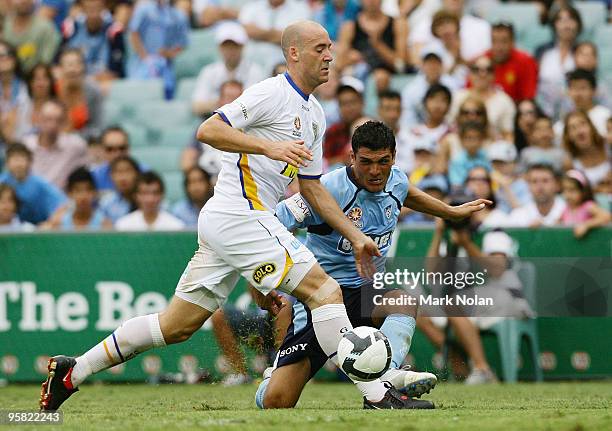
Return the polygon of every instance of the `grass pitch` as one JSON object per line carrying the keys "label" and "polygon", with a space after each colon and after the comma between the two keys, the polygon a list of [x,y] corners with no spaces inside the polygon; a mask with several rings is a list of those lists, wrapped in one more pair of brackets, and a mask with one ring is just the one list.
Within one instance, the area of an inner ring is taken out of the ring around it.
{"label": "grass pitch", "polygon": [[[309,384],[297,408],[292,410],[260,411],[254,405],[255,384],[227,389],[217,385],[172,385],[152,386],[136,384],[122,385],[86,385],[64,405],[64,424],[60,426],[18,426],[19,430],[31,429],[88,431],[93,430],[234,430],[249,431],[279,429],[294,431],[309,430],[374,430],[379,431],[454,430],[573,430],[612,430],[612,380],[607,382],[526,384],[467,387],[460,384],[439,384],[427,398],[435,402],[437,409],[430,411],[363,411],[359,393],[350,384]],[[13,386],[0,388],[0,409],[35,409],[40,386]]]}

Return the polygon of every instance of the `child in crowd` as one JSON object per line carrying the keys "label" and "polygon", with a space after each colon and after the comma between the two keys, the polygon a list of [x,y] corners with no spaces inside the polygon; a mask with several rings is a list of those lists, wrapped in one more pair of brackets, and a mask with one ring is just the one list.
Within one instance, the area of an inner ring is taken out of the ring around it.
{"label": "child in crowd", "polygon": [[522,150],[520,156],[520,170],[526,173],[528,166],[535,164],[539,164],[543,163],[551,165],[558,172],[562,171],[567,158],[567,154],[561,147],[555,146],[554,141],[555,137],[553,129],[553,123],[549,117],[542,115],[536,119],[529,140],[529,146]]}
{"label": "child in crowd", "polygon": [[6,184],[0,184],[0,232],[21,232],[34,230],[34,226],[29,223],[21,221],[17,213],[19,205],[19,202],[15,190],[10,186]]}
{"label": "child in crowd", "polygon": [[462,186],[466,179],[469,171],[476,166],[480,166],[484,167],[489,171],[490,165],[483,148],[483,144],[486,136],[486,131],[482,126],[482,122],[472,121],[468,121],[460,125],[459,135],[462,149],[457,155],[450,160],[448,172],[449,180],[453,188],[458,188]]}
{"label": "child in crowd", "polygon": [[592,229],[596,227],[605,225],[611,221],[610,213],[600,207],[595,203],[590,185],[586,176],[581,171],[574,169],[570,169],[565,175],[562,182],[562,193],[567,205],[560,218],[560,224],[567,226],[574,226],[574,233],[577,238],[582,238]]}

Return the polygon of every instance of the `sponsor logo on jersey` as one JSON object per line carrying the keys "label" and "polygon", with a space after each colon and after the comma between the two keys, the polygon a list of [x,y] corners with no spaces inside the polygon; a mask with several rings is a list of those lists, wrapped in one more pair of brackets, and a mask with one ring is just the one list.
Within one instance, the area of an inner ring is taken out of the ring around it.
{"label": "sponsor logo on jersey", "polygon": [[302,243],[297,239],[293,239],[291,242],[292,247],[296,250],[300,249],[300,248],[302,245]]}
{"label": "sponsor logo on jersey", "polygon": [[294,166],[287,163],[281,172],[280,171],[281,175],[285,176],[289,178],[293,179],[298,172],[298,168],[294,167]]}
{"label": "sponsor logo on jersey", "polygon": [[261,284],[262,280],[267,276],[273,274],[276,270],[276,265],[273,263],[265,263],[258,266],[253,272],[253,279],[256,283]]}
{"label": "sponsor logo on jersey", "polygon": [[307,346],[308,346],[308,343],[299,343],[299,344],[292,346],[289,347],[280,351],[279,353],[279,357],[283,357],[290,354],[294,353],[298,351],[305,351]]}
{"label": "sponsor logo on jersey", "polygon": [[384,212],[387,219],[390,219],[392,214],[392,205],[389,205],[385,208]]}
{"label": "sponsor logo on jersey", "polygon": [[308,112],[310,111],[309,107],[304,105],[305,104],[301,104],[301,108],[306,111]]}
{"label": "sponsor logo on jersey", "polygon": [[349,211],[347,215],[348,218],[354,223],[356,227],[360,228],[364,225],[361,219],[363,214],[362,208],[358,207],[354,207],[349,210]]}
{"label": "sponsor logo on jersey", "polygon": [[239,102],[240,108],[241,106],[241,111],[243,115],[245,121],[248,120],[248,114],[246,106],[242,103]]}
{"label": "sponsor logo on jersey", "polygon": [[[367,234],[375,243],[380,250],[390,245],[392,235],[393,231],[389,231],[381,234]],[[352,246],[349,240],[343,237],[341,237],[338,243],[337,249],[341,252],[347,254],[352,253]]]}

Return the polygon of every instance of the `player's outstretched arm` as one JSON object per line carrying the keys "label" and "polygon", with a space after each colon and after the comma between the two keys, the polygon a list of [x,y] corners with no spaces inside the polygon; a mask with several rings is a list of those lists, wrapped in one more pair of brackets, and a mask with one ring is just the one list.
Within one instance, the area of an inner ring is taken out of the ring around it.
{"label": "player's outstretched arm", "polygon": [[227,152],[264,155],[269,158],[287,163],[296,167],[305,166],[307,161],[312,160],[312,152],[305,147],[303,141],[286,141],[276,142],[268,141],[258,137],[246,134],[239,130],[234,128],[221,118],[220,114],[215,114],[201,124],[196,135],[198,140],[206,143],[219,150]]}
{"label": "player's outstretched arm", "polygon": [[339,207],[336,201],[325,187],[321,183],[318,179],[311,179],[299,178],[300,192],[302,196],[316,213],[331,227],[351,242],[355,259],[357,269],[360,275],[365,278],[372,278],[375,271],[374,265],[372,261],[372,256],[381,256],[380,252],[373,240],[364,234],[350,222]]}
{"label": "player's outstretched arm", "polygon": [[484,199],[479,199],[457,206],[451,206],[433,197],[413,186],[409,188],[408,194],[403,204],[406,207],[416,211],[425,213],[446,219],[453,220],[460,220],[469,217],[473,213],[484,209],[486,205],[492,205],[491,201]]}

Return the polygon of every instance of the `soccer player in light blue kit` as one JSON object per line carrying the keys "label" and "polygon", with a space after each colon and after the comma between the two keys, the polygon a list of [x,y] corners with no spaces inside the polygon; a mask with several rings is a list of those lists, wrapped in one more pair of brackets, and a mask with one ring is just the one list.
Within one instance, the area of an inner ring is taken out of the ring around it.
{"label": "soccer player in light blue kit", "polygon": [[[411,399],[430,391],[437,382],[435,375],[410,371],[400,368],[409,349],[414,330],[417,305],[375,305],[374,296],[384,294],[384,298],[397,298],[407,293],[399,290],[382,291],[373,289],[372,281],[358,276],[350,243],[321,219],[300,195],[296,194],[276,205],[276,217],[289,229],[308,228],[306,246],[313,251],[321,265],[342,287],[343,298],[349,318],[354,326],[376,326],[389,338],[392,349],[391,367],[381,378],[371,382],[361,382],[356,385],[364,395],[364,409],[429,409],[434,407],[430,401]],[[393,166],[395,154],[395,138],[391,129],[379,122],[370,121],[357,128],[352,139],[352,165],[326,174],[321,180],[350,220],[376,243],[383,255],[374,259],[377,272],[384,272],[386,255],[391,247],[391,240],[402,206],[451,220],[460,220],[483,208],[489,201],[481,199],[458,206],[450,206],[409,185],[406,175],[398,168]],[[292,322],[273,366],[267,370],[256,394],[256,403],[261,408],[289,408],[295,406],[305,385],[325,363],[328,358],[317,344],[308,308],[297,300],[291,310]],[[259,305],[275,314],[281,310],[275,292],[265,297],[255,292],[255,298]]]}

